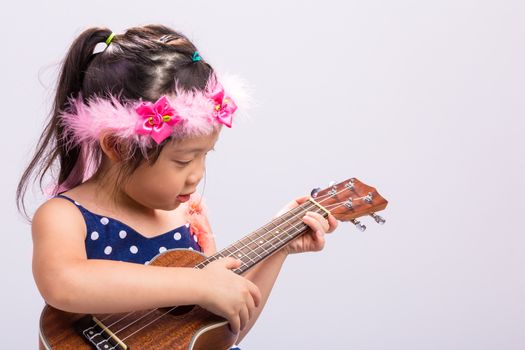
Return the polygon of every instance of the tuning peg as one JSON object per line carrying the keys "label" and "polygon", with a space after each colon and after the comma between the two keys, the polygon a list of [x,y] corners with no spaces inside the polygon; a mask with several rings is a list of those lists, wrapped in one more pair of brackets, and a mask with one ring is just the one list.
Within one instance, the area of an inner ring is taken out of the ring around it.
{"label": "tuning peg", "polygon": [[312,198],[316,198],[321,189],[319,188],[314,188],[311,192],[311,196]]}
{"label": "tuning peg", "polygon": [[334,181],[330,181],[328,185],[328,187],[332,187],[337,183]]}
{"label": "tuning peg", "polygon": [[351,220],[350,220],[356,227],[359,231],[364,232],[366,230],[366,226],[359,221],[354,219],[353,219]]}
{"label": "tuning peg", "polygon": [[369,192],[367,196],[365,197],[364,198],[365,202],[370,203],[368,204],[372,203],[372,200],[373,196],[372,192]]}
{"label": "tuning peg", "polygon": [[344,186],[350,190],[353,190],[354,188],[354,180],[352,179],[350,179]]}
{"label": "tuning peg", "polygon": [[382,225],[387,221],[384,218],[374,213],[371,213],[370,215],[378,224]]}

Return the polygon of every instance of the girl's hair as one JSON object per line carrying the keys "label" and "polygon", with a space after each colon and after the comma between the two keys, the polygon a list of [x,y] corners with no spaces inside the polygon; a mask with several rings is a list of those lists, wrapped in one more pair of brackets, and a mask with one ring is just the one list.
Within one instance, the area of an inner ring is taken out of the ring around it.
{"label": "girl's hair", "polygon": [[[129,29],[123,34],[114,36],[110,44],[102,52],[92,53],[97,45],[105,42],[113,31],[105,28],[90,28],[81,33],[71,46],[64,60],[58,81],[57,90],[49,120],[38,142],[34,156],[22,176],[16,191],[17,208],[30,223],[24,199],[31,176],[36,172],[34,182],[39,175],[40,190],[45,174],[56,170],[52,168],[58,158],[59,163],[57,183],[52,195],[68,190],[82,183],[87,175],[96,171],[97,177],[106,178],[100,173],[104,154],[99,146],[92,154],[85,154],[86,150],[77,145],[71,146],[60,117],[61,112],[68,107],[68,99],[80,96],[85,101],[94,96],[117,96],[120,101],[140,99],[154,101],[162,95],[175,92],[176,84],[186,90],[204,90],[209,77],[215,72],[205,60],[194,61],[192,57],[197,50],[193,43],[181,33],[162,25],[148,25]],[[136,145],[123,139],[116,139],[108,135],[109,143],[118,154],[127,155],[118,163],[116,181],[112,195],[113,199],[136,168],[146,160],[153,164],[157,160],[161,150],[169,141],[176,141],[168,138],[158,145],[149,149],[146,154],[135,150]]]}

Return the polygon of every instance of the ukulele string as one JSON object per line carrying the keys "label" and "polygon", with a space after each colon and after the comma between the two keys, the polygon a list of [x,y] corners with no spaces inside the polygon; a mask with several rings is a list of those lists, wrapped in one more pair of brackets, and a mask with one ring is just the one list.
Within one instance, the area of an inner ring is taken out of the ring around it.
{"label": "ukulele string", "polygon": [[[159,316],[131,334],[122,340],[123,341],[128,338],[155,322],[159,319],[178,307],[177,305],[163,314]],[[150,311],[150,312],[129,324],[119,330],[113,333],[116,334],[150,314],[159,309],[154,309]],[[302,212],[300,211],[276,226],[276,228],[286,223],[295,217]],[[332,204],[324,207],[332,206],[336,206],[331,209],[335,209],[345,204],[344,203]],[[305,212],[309,209],[316,208],[315,203],[309,202],[313,206],[309,208],[304,208]],[[287,233],[288,230],[293,228],[293,229],[297,230],[297,226],[296,228],[292,223],[291,226],[293,227],[283,230]],[[330,197],[334,195],[328,194],[315,199],[321,198]],[[338,194],[349,189],[345,188],[335,193]],[[270,244],[272,240],[278,239],[274,236],[271,240],[268,241]],[[325,200],[317,200],[320,205]],[[237,250],[230,254],[234,255],[234,253],[240,251],[238,248]]]}
{"label": "ukulele string", "polygon": [[[156,318],[151,321],[135,331],[124,338],[120,341],[124,341],[138,332],[144,329],[152,324],[164,316],[168,314],[173,310],[179,306],[175,306],[166,312],[160,315]],[[290,218],[278,225],[277,227],[284,224],[302,212],[298,212],[300,213],[295,214]],[[122,331],[123,329],[129,327],[127,326],[117,331],[112,332],[116,334]],[[312,208],[316,207],[314,203],[309,202],[312,206]],[[271,243],[271,240],[276,239],[276,237],[271,238],[273,239],[267,241]],[[238,250],[233,252],[232,251],[232,255],[237,252],[241,250]],[[294,225],[293,228],[297,229]],[[113,349],[114,348],[110,348],[109,350]],[[157,310],[159,309],[153,309],[155,310],[153,311]]]}
{"label": "ukulele string", "polygon": [[[169,313],[179,306],[175,306],[163,314],[162,314],[124,338],[121,340],[123,341],[129,338],[144,329]],[[304,213],[304,211],[295,214],[278,225],[276,228],[286,223],[300,214]],[[130,324],[113,333],[116,334],[120,332],[134,323],[143,318],[143,316]],[[336,206],[331,209],[335,209],[345,204],[343,203],[336,204],[332,204],[328,206]],[[307,209],[318,208],[314,203],[310,202],[310,204],[313,206],[309,208],[305,208],[305,212]],[[287,234],[289,229],[293,229],[297,230],[297,226],[296,228],[292,223],[292,227],[284,230]],[[335,192],[338,194],[344,191],[349,190],[348,188],[343,188],[342,190]],[[278,238],[275,236],[267,242],[271,243],[272,239],[273,240]],[[334,196],[330,194],[319,197],[320,198],[331,196]],[[159,309],[154,309],[147,314],[148,315],[154,311]],[[320,201],[316,201],[321,205],[324,200]],[[231,252],[232,256],[235,252],[241,251],[238,249],[232,253]],[[254,241],[250,242],[253,243]]]}
{"label": "ukulele string", "polygon": [[[122,317],[106,327],[109,328],[113,326],[117,323],[131,315],[137,312],[138,311],[133,311],[126,314]],[[103,323],[107,320],[113,316],[115,316],[115,314],[109,314],[104,318],[99,321]],[[96,333],[90,336],[90,340],[97,336],[102,334],[104,330],[102,328],[101,332]],[[97,324],[95,323],[94,325],[88,328],[83,330],[83,332],[86,332],[90,330],[95,328]],[[101,342],[103,342],[107,340],[107,339],[103,341]],[[99,342],[97,345],[100,344]]]}
{"label": "ukulele string", "polygon": [[[166,315],[178,307],[179,306],[175,306],[163,314],[159,316],[145,325],[123,339],[124,340],[130,337],[155,322],[162,317]],[[117,331],[113,332],[116,334],[122,331],[145,317],[149,315],[159,309],[154,309],[135,320]],[[276,226],[276,228],[286,223],[297,216],[300,212],[295,214],[291,217]],[[321,204],[324,202],[323,198],[328,197],[334,195],[328,194],[322,196],[317,198],[317,199],[321,198],[322,200],[317,200],[318,203]],[[292,228],[297,230],[297,227],[293,225],[284,231],[288,234],[287,230]],[[348,188],[343,188],[342,190],[335,192],[338,194],[344,191],[349,190]],[[344,204],[342,203],[338,204],[333,204],[329,206],[336,205],[332,210]],[[271,244],[273,243],[271,241],[278,238],[274,236],[271,240],[267,241]],[[312,208],[306,208],[305,210],[317,207],[311,202],[308,204],[312,204]],[[241,250],[238,249],[232,253],[233,254]]]}
{"label": "ukulele string", "polygon": [[[256,240],[262,237],[260,236],[245,244],[242,241],[242,239],[223,249],[223,251],[231,248],[231,247],[236,249],[232,252],[229,251],[230,257],[241,251],[245,247],[251,249],[247,246]],[[318,204],[323,204],[323,198],[332,197],[343,192],[347,190],[352,190],[354,189],[344,188],[334,193],[329,193],[312,199]],[[287,213],[285,213],[273,220],[268,224],[261,228],[267,229],[266,228],[269,224],[273,224],[275,227],[271,229],[278,229],[281,225],[285,224],[290,220],[302,212],[300,211],[291,217],[277,225],[273,222],[277,219]],[[342,202],[328,205],[324,205],[324,208],[327,209],[336,205],[333,209],[340,206]],[[303,207],[303,213],[311,209],[320,209],[315,205],[313,205],[307,208]],[[239,248],[234,245],[241,243],[244,247]],[[308,201],[301,204],[308,203],[309,206],[313,203],[310,201]],[[266,242],[270,242],[276,238],[275,236]],[[260,257],[258,253],[252,249],[252,253],[253,252]],[[268,252],[263,246],[259,247]],[[295,209],[300,208],[297,207],[290,210],[289,212]],[[248,256],[248,258],[254,262],[255,261]],[[360,197],[355,199],[361,199],[365,197]]]}

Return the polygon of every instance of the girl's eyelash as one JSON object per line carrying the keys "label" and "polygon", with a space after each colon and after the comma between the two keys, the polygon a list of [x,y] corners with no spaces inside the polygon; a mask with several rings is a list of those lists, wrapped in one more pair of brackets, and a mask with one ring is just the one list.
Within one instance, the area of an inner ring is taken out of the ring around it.
{"label": "girl's eyelash", "polygon": [[[181,165],[186,165],[192,162],[192,160],[188,161],[173,160],[177,163]],[[214,147],[213,149],[211,149],[207,152],[204,154],[206,155],[211,151],[215,151]]]}
{"label": "girl's eyelash", "polygon": [[183,161],[175,160],[175,162],[182,165],[186,165],[190,163],[192,161]]}

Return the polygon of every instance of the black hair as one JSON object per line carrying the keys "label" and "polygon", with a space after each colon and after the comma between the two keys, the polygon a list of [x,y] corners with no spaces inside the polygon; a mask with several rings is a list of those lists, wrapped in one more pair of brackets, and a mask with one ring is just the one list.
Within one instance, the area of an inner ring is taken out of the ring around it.
{"label": "black hair", "polygon": [[[68,106],[69,99],[80,97],[86,101],[95,96],[101,97],[116,96],[122,101],[139,99],[153,101],[164,94],[175,91],[175,84],[185,90],[204,90],[210,76],[214,74],[213,68],[203,59],[194,62],[193,58],[197,49],[191,41],[181,33],[162,25],[148,25],[127,29],[124,34],[115,35],[108,46],[102,52],[94,53],[95,47],[109,38],[113,31],[106,28],[90,28],[85,30],[74,40],[63,62],[57,86],[53,107],[46,125],[36,147],[35,154],[25,170],[17,187],[16,196],[17,207],[27,220],[31,222],[24,203],[25,194],[32,175],[36,172],[34,181],[38,176],[41,191],[44,177],[58,160],[58,174],[55,194],[77,186],[85,180],[83,177],[86,166],[80,145],[71,146],[59,116]],[[157,160],[161,150],[172,138],[168,138],[160,144],[148,150],[146,157],[140,152],[129,151],[135,146],[125,140],[112,140],[115,150],[124,150],[133,156],[122,161],[119,166],[116,186],[114,188],[113,198],[136,168],[147,159],[153,163]],[[104,157],[103,151],[99,148],[90,157],[97,160],[95,166],[99,171]]]}

